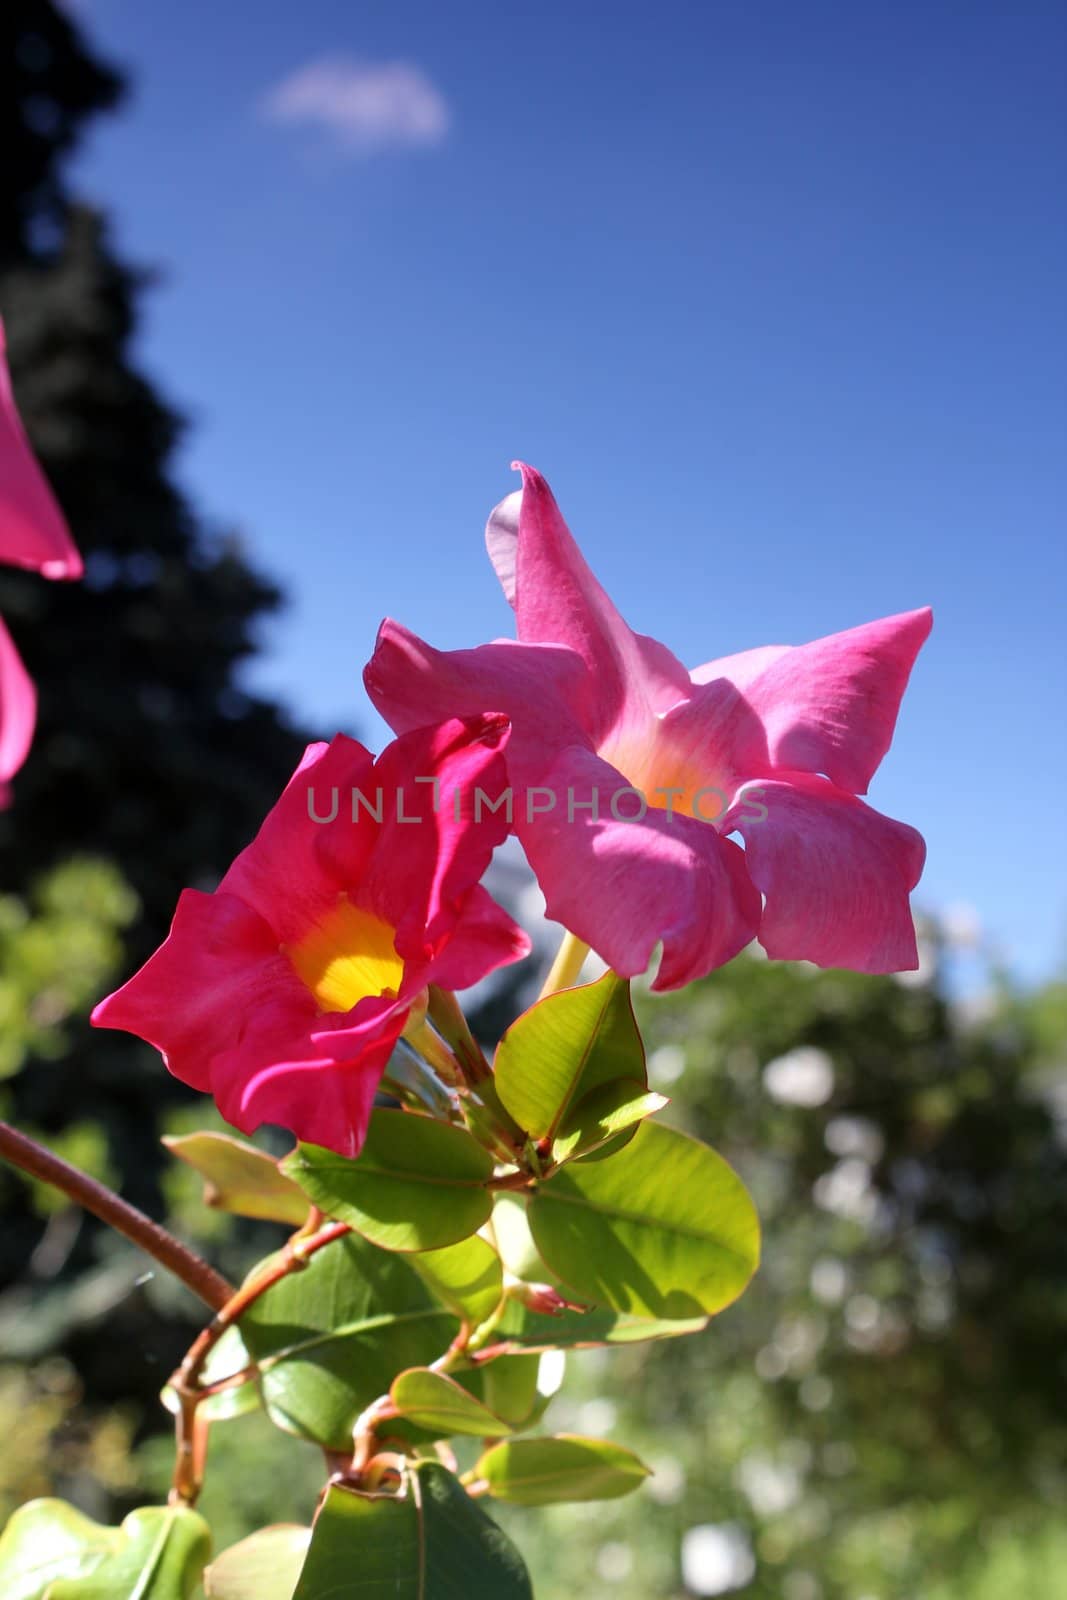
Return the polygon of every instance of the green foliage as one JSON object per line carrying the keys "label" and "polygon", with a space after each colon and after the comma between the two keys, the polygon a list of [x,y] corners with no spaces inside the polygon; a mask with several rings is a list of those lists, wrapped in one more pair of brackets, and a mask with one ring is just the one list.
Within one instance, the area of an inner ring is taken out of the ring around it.
{"label": "green foliage", "polygon": [[453,1476],[436,1463],[425,1462],[412,1473],[407,1494],[370,1496],[331,1487],[315,1525],[309,1554],[293,1600],[324,1600],[329,1594],[343,1594],[353,1600],[388,1595],[396,1600],[532,1600],[532,1588],[520,1557],[510,1541],[465,1493]]}
{"label": "green foliage", "polygon": [[543,1505],[561,1501],[576,1502],[617,1498],[634,1491],[649,1474],[649,1470],[630,1450],[603,1440],[560,1436],[551,1438],[506,1441],[491,1448],[480,1459],[475,1469],[476,1477],[486,1483],[492,1497],[524,1505]]}
{"label": "green foliage", "polygon": [[283,1169],[325,1213],[348,1223],[383,1248],[400,1251],[439,1249],[467,1238],[486,1222],[492,1210],[492,1197],[485,1186],[493,1171],[493,1158],[463,1129],[398,1111],[378,1110],[373,1114],[365,1145],[357,1162],[304,1143],[281,1165]]}
{"label": "green foliage", "polygon": [[210,1550],[210,1536],[205,1521],[186,1507],[148,1508],[131,1513],[118,1528],[104,1528],[59,1500],[37,1500],[16,1513],[0,1538],[0,1572],[5,1600],[191,1600]]}
{"label": "green foliage", "polygon": [[388,1390],[395,1375],[407,1367],[428,1365],[446,1350],[459,1325],[451,1312],[433,1299],[422,1280],[401,1256],[379,1249],[353,1234],[316,1253],[301,1272],[287,1276],[257,1299],[239,1323],[246,1346],[259,1365],[263,1398],[270,1417],[282,1428],[337,1451],[351,1446],[353,1426],[362,1411]]}
{"label": "green foliage", "polygon": [[291,1600],[306,1556],[311,1534],[310,1529],[292,1525],[278,1525],[264,1528],[222,1553],[204,1572],[204,1587],[207,1600]]}
{"label": "green foliage", "polygon": [[448,1376],[422,1368],[402,1372],[393,1382],[390,1394],[398,1415],[429,1431],[436,1437],[467,1435],[490,1437],[501,1436],[511,1432],[511,1426]]}
{"label": "green foliage", "polygon": [[305,1220],[309,1207],[305,1194],[279,1171],[278,1162],[254,1146],[226,1134],[211,1132],[198,1132],[182,1136],[164,1136],[162,1142],[173,1155],[186,1162],[205,1178],[203,1199],[206,1205],[247,1217],[283,1222],[298,1226]]}
{"label": "green foliage", "polygon": [[603,1161],[567,1167],[539,1186],[528,1206],[533,1237],[547,1264],[575,1291],[616,1310],[676,1321],[717,1312],[739,1296],[758,1264],[759,1226],[754,1208],[738,1176],[714,1151],[670,1129],[645,1121],[628,1147]]}

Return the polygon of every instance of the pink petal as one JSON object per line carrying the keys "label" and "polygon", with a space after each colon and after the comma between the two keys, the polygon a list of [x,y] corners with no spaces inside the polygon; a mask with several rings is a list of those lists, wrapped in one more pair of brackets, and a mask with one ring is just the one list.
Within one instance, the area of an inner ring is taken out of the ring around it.
{"label": "pink petal", "polygon": [[743,834],[750,877],[766,898],[759,937],[769,957],[872,973],[914,970],[918,964],[914,927],[908,897],[921,875],[926,845],[915,829],[879,814],[856,797],[822,779],[804,773],[790,773],[746,785],[722,827]]}
{"label": "pink petal", "polygon": [[[760,899],[747,877],[743,853],[711,826],[680,814],[650,808],[642,820],[629,822],[613,818],[611,801],[621,817],[641,811],[637,796],[619,794],[629,783],[617,770],[584,748],[566,749],[544,781],[544,790],[555,796],[555,808],[528,821],[529,803],[517,817],[517,830],[546,898],[548,917],[563,923],[623,977],[645,972],[657,942],[663,942],[663,956],[654,989],[679,988],[730,960],[755,936],[759,923]],[[578,808],[597,793],[599,816]],[[548,802],[537,796],[533,808]]]}
{"label": "pink petal", "polygon": [[232,893],[186,890],[181,894],[168,938],[128,982],[97,1005],[92,1014],[93,1025],[123,1029],[141,1036],[163,1053],[169,1070],[178,1078],[203,1092],[212,1090],[212,1061],[217,1055],[237,1045],[248,1031],[250,1016],[269,1017],[272,1027],[282,1034],[306,1035],[317,1014],[316,1002],[279,950],[277,935],[255,911]]}
{"label": "pink petal", "polygon": [[278,943],[295,943],[335,905],[340,891],[356,884],[378,834],[361,811],[361,826],[352,824],[352,790],[374,796],[373,757],[360,743],[340,734],[330,744],[310,744],[285,790],[266,817],[254,840],[235,860],[220,883],[220,890],[238,896],[255,909],[272,930]]}
{"label": "pink petal", "polygon": [[932,626],[932,612],[925,608],[875,621],[795,648],[771,647],[710,663],[694,673],[694,681],[706,683],[721,676],[737,686],[762,722],[764,733],[758,742],[735,750],[735,763],[751,775],[780,768],[826,774],[838,787],[864,794],[891,742],[899,707],[914,661]]}
{"label": "pink petal", "polygon": [[431,728],[417,729],[394,740],[375,764],[372,782],[382,790],[383,819],[359,890],[359,901],[397,929],[396,949],[405,959],[430,960],[455,927],[464,898],[481,879],[496,848],[510,831],[506,808],[489,810],[508,790],[509,781],[503,753],[511,729],[506,717],[498,713],[487,713],[463,720],[455,718]]}
{"label": "pink petal", "polygon": [[502,640],[470,650],[440,652],[390,618],[381,625],[374,653],[364,672],[365,685],[373,704],[398,734],[455,717],[470,717],[488,710],[501,711],[511,719],[514,730],[508,754],[509,765],[523,769],[532,762],[540,768],[553,759],[560,742],[582,742],[586,737],[574,708],[584,693],[585,670],[581,661],[569,650]]}
{"label": "pink petal", "polygon": [[23,763],[32,742],[36,719],[36,692],[4,623],[0,618],[0,784],[10,779]]}
{"label": "pink petal", "polygon": [[588,567],[542,475],[524,463],[515,463],[524,480],[517,517],[514,496],[510,496],[491,514],[487,528],[487,548],[516,613],[518,638],[523,642],[562,645],[574,650],[585,663],[589,674],[581,704],[583,720],[598,745],[621,726],[639,726],[680,699],[689,689],[689,675],[666,647],[629,629]]}
{"label": "pink petal", "polygon": [[81,578],[84,566],[54,497],[33,454],[15,404],[6,358],[6,339],[0,321],[0,560],[41,572],[47,578]]}
{"label": "pink petal", "polygon": [[524,958],[531,952],[531,942],[528,936],[494,900],[482,886],[477,885],[466,896],[456,925],[445,947],[425,972],[425,981],[446,989],[467,989],[498,968]]}

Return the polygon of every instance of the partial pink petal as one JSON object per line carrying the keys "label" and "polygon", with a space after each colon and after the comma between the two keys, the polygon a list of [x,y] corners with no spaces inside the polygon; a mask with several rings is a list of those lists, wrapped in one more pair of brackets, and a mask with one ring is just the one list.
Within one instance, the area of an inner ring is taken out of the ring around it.
{"label": "partial pink petal", "polygon": [[[641,816],[640,796],[626,792],[629,781],[607,763],[582,748],[570,748],[544,779],[544,793],[527,797],[516,827],[546,898],[548,916],[564,924],[622,976],[631,977],[646,971],[656,943],[663,941],[662,960],[654,989],[677,988],[728,962],[755,936],[759,923],[760,899],[747,876],[743,852],[709,825],[677,813],[649,808],[640,821],[615,820],[612,799],[619,817]],[[552,808],[529,819],[529,811],[547,804],[550,794],[556,800]],[[586,808],[596,794],[598,817]]]}
{"label": "partial pink petal", "polygon": [[250,1018],[268,1019],[272,1028],[281,1035],[305,1035],[317,1014],[316,1002],[279,950],[277,935],[255,911],[233,894],[185,890],[180,897],[168,939],[127,983],[96,1006],[91,1017],[95,1026],[118,1028],[141,1036],[163,1053],[170,1072],[199,1090],[211,1091],[213,1058],[240,1043],[250,1027]]}
{"label": "partial pink petal", "polygon": [[50,578],[81,578],[83,564],[58,505],[33,454],[15,404],[6,358],[6,339],[0,321],[0,561],[35,570]]}
{"label": "partial pink petal", "polygon": [[744,836],[748,871],[766,900],[759,937],[769,957],[874,973],[914,970],[918,964],[914,927],[908,897],[922,873],[925,843],[913,828],[883,816],[852,795],[822,779],[803,773],[789,773],[746,785],[722,826]]}
{"label": "partial pink petal", "polygon": [[338,734],[330,744],[310,744],[282,795],[266,817],[254,840],[235,860],[220,883],[220,890],[242,897],[272,928],[277,943],[295,943],[336,904],[338,894],[356,882],[376,840],[377,830],[361,811],[361,826],[352,825],[352,790],[373,794],[373,756],[360,743]]}
{"label": "partial pink petal", "polygon": [[362,1147],[381,1076],[403,1027],[407,1011],[383,1006],[376,1030],[364,1034],[352,1059],[339,1059],[333,1050],[321,1051],[312,1038],[289,1040],[287,1049],[267,1040],[247,1041],[218,1057],[213,1064],[213,1093],[225,1119],[248,1134],[267,1122],[285,1128],[301,1139],[354,1158]]}
{"label": "partial pink petal", "polygon": [[563,645],[578,653],[589,673],[582,702],[582,718],[598,745],[622,726],[639,726],[680,699],[689,689],[689,675],[666,647],[634,632],[625,623],[584,560],[543,477],[530,466],[516,462],[524,480],[517,521],[513,497],[508,497],[491,515],[486,535],[490,555],[515,608],[518,637],[522,642]]}
{"label": "partial pink petal", "polygon": [[698,682],[724,677],[738,686],[763,725],[763,737],[752,747],[737,747],[734,763],[751,775],[781,768],[825,774],[832,782],[854,793],[864,793],[891,742],[899,707],[914,661],[933,624],[929,607],[875,621],[789,650],[776,647],[747,653],[699,668]]}
{"label": "partial pink petal", "polygon": [[583,742],[586,738],[575,708],[584,693],[585,670],[582,661],[567,649],[502,641],[467,650],[440,652],[389,618],[381,625],[374,653],[363,674],[371,701],[398,734],[455,717],[470,717],[489,710],[504,712],[518,731],[509,748],[509,765],[523,770],[531,763],[541,769],[553,758],[560,742]]}
{"label": "partial pink petal", "polygon": [[499,967],[525,958],[531,951],[530,938],[493,899],[480,884],[468,893],[451,937],[440,955],[436,957],[425,973],[425,981],[446,989],[456,990],[468,988]]}
{"label": "partial pink petal", "polygon": [[31,745],[36,721],[36,690],[26,671],[4,623],[0,618],[0,783],[6,783],[21,766]]}
{"label": "partial pink petal", "polygon": [[[396,950],[406,960],[429,960],[454,930],[464,897],[481,880],[495,849],[509,833],[506,798],[509,782],[503,754],[510,730],[507,718],[497,712],[464,719],[453,719],[431,728],[417,729],[396,739],[375,763],[372,782],[382,793],[383,820],[359,890],[359,902],[396,928]],[[499,810],[490,810],[502,797],[505,803]]]}

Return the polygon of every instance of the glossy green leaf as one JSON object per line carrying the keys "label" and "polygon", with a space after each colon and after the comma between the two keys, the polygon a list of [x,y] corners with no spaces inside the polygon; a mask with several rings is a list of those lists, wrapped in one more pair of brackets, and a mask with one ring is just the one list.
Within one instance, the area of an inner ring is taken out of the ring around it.
{"label": "glossy green leaf", "polygon": [[593,1151],[631,1129],[648,1116],[658,1111],[668,1104],[667,1098],[646,1088],[635,1080],[620,1078],[592,1090],[572,1107],[552,1145],[553,1161],[561,1162]]}
{"label": "glossy green leaf", "polygon": [[427,1365],[444,1353],[458,1330],[458,1319],[433,1299],[422,1280],[403,1257],[377,1248],[357,1235],[348,1235],[313,1254],[304,1270],[286,1277],[256,1300],[239,1322],[244,1341],[260,1368],[263,1399],[271,1419],[282,1428],[332,1449],[350,1448],[352,1427],[363,1409],[389,1389],[395,1375],[407,1367]]}
{"label": "glossy green leaf", "polygon": [[476,1476],[488,1484],[490,1493],[496,1498],[527,1505],[596,1500],[616,1498],[634,1491],[651,1472],[632,1452],[608,1441],[563,1435],[558,1437],[506,1441],[487,1450],[475,1468]]}
{"label": "glossy green leaf", "polygon": [[210,1532],[202,1517],[185,1506],[140,1509],[127,1516],[121,1525],[114,1548],[88,1573],[56,1579],[50,1584],[42,1600],[189,1600],[198,1586],[210,1551]]}
{"label": "glossy green leaf", "polygon": [[315,1523],[311,1545],[294,1600],[445,1600],[533,1600],[533,1590],[521,1558],[509,1539],[467,1495],[454,1476],[440,1464],[426,1462],[411,1474],[410,1485],[404,1496],[368,1496],[331,1486]]}
{"label": "glossy green leaf", "polygon": [[0,1594],[7,1600],[41,1600],[49,1586],[55,1579],[76,1577],[89,1573],[109,1555],[121,1539],[118,1529],[102,1526],[59,1499],[38,1499],[25,1504],[13,1514],[0,1536]]}
{"label": "glossy green leaf", "polygon": [[443,1249],[416,1253],[410,1257],[411,1264],[434,1294],[473,1328],[485,1321],[497,1307],[503,1295],[503,1269],[498,1255],[485,1239],[476,1235]]}
{"label": "glossy green leaf", "polygon": [[537,1387],[540,1358],[538,1354],[517,1354],[494,1359],[475,1370],[480,1379],[480,1396],[490,1411],[516,1429],[532,1426],[544,1411],[548,1397],[541,1395]]}
{"label": "glossy green leaf", "polygon": [[697,1333],[706,1328],[707,1316],[679,1319],[655,1318],[618,1312],[604,1306],[594,1306],[584,1313],[566,1310],[557,1315],[540,1314],[512,1299],[491,1334],[487,1348],[503,1347],[509,1351],[542,1352],[549,1349],[586,1348],[634,1343]]}
{"label": "glossy green leaf", "polygon": [[734,1170],[709,1147],[659,1123],[645,1121],[627,1148],[601,1162],[567,1166],[540,1185],[529,1204],[529,1221],[537,1248],[552,1270],[581,1297],[628,1313],[675,1320],[716,1313],[739,1296],[755,1270],[759,1259],[759,1223],[750,1197]]}
{"label": "glossy green leaf", "polygon": [[226,1550],[205,1569],[204,1589],[207,1600],[292,1600],[306,1556],[311,1536],[310,1528],[280,1524],[261,1529]]}
{"label": "glossy green leaf", "polygon": [[493,1170],[493,1158],[464,1130],[414,1114],[382,1109],[375,1111],[361,1156],[353,1161],[316,1146],[302,1144],[283,1162],[283,1169],[327,1215],[345,1221],[379,1246],[396,1251],[434,1250],[457,1242],[477,1232],[491,1213],[493,1197],[485,1185]]}
{"label": "glossy green leaf", "polygon": [[164,1136],[162,1141],[171,1153],[191,1166],[205,1178],[204,1201],[208,1206],[246,1217],[302,1225],[310,1208],[307,1197],[297,1185],[282,1173],[276,1160],[253,1146],[230,1135],[214,1132],[198,1132],[183,1136]]}
{"label": "glossy green leaf", "polygon": [[448,1376],[421,1367],[400,1373],[391,1386],[391,1398],[399,1414],[439,1438],[461,1435],[492,1437],[503,1436],[511,1431],[510,1425],[496,1416],[472,1394]]}
{"label": "glossy green leaf", "polygon": [[554,1139],[579,1104],[592,1092],[621,1077],[648,1089],[643,1046],[630,1001],[629,985],[609,972],[596,982],[550,995],[519,1017],[500,1041],[493,1074],[497,1093],[509,1113],[534,1139]]}

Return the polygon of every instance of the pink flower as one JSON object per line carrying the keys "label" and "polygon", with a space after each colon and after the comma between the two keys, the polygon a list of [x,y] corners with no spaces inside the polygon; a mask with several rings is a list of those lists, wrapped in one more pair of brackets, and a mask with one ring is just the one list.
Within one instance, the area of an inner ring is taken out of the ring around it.
{"label": "pink flower", "polygon": [[769,955],[870,972],[913,969],[918,963],[908,896],[921,874],[925,850],[919,833],[876,812],[859,799],[889,746],[908,675],[932,622],[927,609],[884,619],[799,647],[771,646],[714,661],[689,674],[664,645],[631,631],[588,568],[540,474],[522,465],[523,487],[496,507],[487,526],[488,550],[516,617],[519,642],[498,642],[467,651],[439,652],[388,619],[364,678],[374,703],[398,733],[445,714],[468,716],[486,704],[501,708],[513,721],[508,763],[516,785],[515,826],[546,897],[548,911],[624,976],[644,972],[659,941],[663,948],[655,989],[677,988],[727,962],[757,935]]}
{"label": "pink flower", "polygon": [[347,736],[311,746],[254,841],[239,855],[214,893],[183,891],[168,939],[132,979],[96,1007],[92,1021],[136,1033],[160,1049],[172,1074],[215,1097],[224,1118],[247,1133],[267,1121],[344,1155],[356,1155],[363,1144],[376,1086],[410,1012],[430,984],[461,989],[528,952],[530,942],[478,883],[507,827],[502,816],[472,820],[468,800],[477,786],[500,787],[506,780],[502,751],[509,733],[506,717],[488,714],[420,730],[394,741],[378,759]]}
{"label": "pink flower", "polygon": [[15,404],[6,358],[6,338],[0,321],[0,561],[38,571],[46,577],[76,579],[82,576],[83,564],[58,505],[33,454]]}
{"label": "pink flower", "polygon": [[[79,578],[83,570],[81,559],[45,479],[33,455],[15,405],[7,364],[4,328],[0,320],[0,562],[35,569],[50,578]],[[36,715],[35,690],[5,627],[0,619],[0,808],[9,802],[7,782],[22,765],[32,741]]]}

